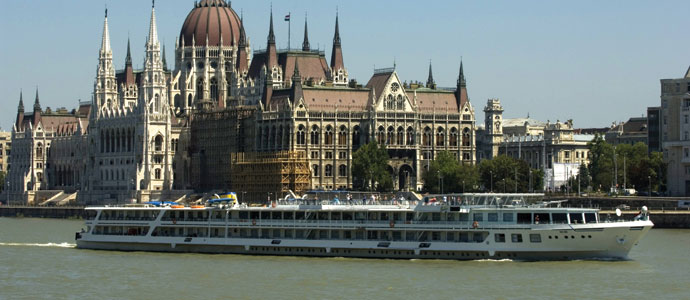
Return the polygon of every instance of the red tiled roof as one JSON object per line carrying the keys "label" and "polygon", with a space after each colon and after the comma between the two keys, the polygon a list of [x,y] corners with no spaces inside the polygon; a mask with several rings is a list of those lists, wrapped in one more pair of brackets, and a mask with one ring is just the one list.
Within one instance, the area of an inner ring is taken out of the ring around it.
{"label": "red tiled roof", "polygon": [[[423,91],[417,90],[416,96],[417,98],[417,105],[420,111],[435,111],[439,112],[446,111],[458,111],[458,109],[455,94],[451,92],[442,91],[434,90],[427,90]],[[407,93],[409,98],[412,99],[414,98],[414,90],[408,90]]]}

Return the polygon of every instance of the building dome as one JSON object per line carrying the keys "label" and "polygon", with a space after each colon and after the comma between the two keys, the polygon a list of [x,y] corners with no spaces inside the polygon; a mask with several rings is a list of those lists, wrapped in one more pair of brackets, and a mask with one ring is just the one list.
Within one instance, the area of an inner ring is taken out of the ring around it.
{"label": "building dome", "polygon": [[184,22],[180,34],[180,45],[191,46],[194,40],[196,46],[205,46],[207,37],[209,46],[217,46],[220,42],[222,35],[223,46],[231,46],[237,43],[240,37],[241,21],[239,17],[226,1],[222,0],[203,0],[195,5],[194,9],[189,13]]}

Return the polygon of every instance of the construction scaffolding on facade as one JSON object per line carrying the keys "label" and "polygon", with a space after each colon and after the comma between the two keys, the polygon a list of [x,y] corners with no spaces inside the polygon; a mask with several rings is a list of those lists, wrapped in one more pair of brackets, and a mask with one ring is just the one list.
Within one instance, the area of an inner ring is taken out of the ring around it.
{"label": "construction scaffolding on facade", "polygon": [[301,195],[311,188],[311,174],[306,153],[301,151],[259,152],[239,152],[231,154],[231,178],[232,188],[240,197],[241,202],[263,203],[283,197],[292,191],[295,195]]}

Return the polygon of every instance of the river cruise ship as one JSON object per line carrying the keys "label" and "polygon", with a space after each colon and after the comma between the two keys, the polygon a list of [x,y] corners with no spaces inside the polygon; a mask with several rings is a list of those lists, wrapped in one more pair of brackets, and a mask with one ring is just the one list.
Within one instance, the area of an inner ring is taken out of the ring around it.
{"label": "river cruise ship", "polygon": [[87,207],[86,228],[76,234],[77,248],[111,250],[249,254],[256,255],[295,255],[299,256],[469,260],[486,259],[545,260],[596,259],[626,259],[630,250],[653,226],[645,206],[635,220],[623,220],[618,216],[602,216],[597,209],[565,207],[565,201],[542,202],[543,194],[461,194],[443,196],[416,201],[312,200],[275,201],[261,207],[239,204],[234,196],[210,200],[204,205],[185,206],[176,204],[154,203],[124,206]]}

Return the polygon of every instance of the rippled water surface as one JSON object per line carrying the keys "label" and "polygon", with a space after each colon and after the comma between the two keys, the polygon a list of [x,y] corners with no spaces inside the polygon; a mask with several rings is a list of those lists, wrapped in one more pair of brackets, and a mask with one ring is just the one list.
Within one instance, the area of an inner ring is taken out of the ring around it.
{"label": "rippled water surface", "polygon": [[629,261],[518,262],[485,260],[479,261],[402,260],[221,255],[99,251],[74,249],[73,233],[83,227],[83,221],[21,218],[0,218],[0,299],[117,299],[264,299],[268,298],[293,299],[372,299],[383,298],[408,299],[532,299],[540,298],[579,299],[690,299],[690,230],[672,230],[654,229],[632,250]]}

